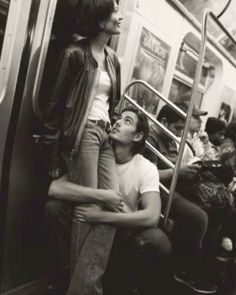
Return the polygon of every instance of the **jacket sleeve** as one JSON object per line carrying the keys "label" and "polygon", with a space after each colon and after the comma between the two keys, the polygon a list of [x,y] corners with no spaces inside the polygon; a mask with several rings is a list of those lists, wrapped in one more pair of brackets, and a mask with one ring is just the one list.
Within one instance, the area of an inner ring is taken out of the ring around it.
{"label": "jacket sleeve", "polygon": [[119,60],[116,54],[115,53],[114,58],[116,72],[117,94],[115,98],[114,107],[113,119],[112,124],[116,121],[116,118],[119,114],[120,103],[121,95],[121,69]]}
{"label": "jacket sleeve", "polygon": [[120,63],[117,56],[115,55],[116,68],[117,80],[117,96],[115,102],[115,106],[117,106],[121,98],[121,70]]}
{"label": "jacket sleeve", "polygon": [[64,114],[65,107],[68,95],[71,86],[73,82],[73,78],[75,74],[76,60],[73,55],[69,49],[65,49],[61,56],[57,67],[55,73],[55,81],[50,95],[46,104],[44,113],[43,117],[44,129],[43,142],[44,146],[44,150],[47,163],[49,169],[60,168],[62,164],[60,153],[59,141],[61,133],[61,127]]}

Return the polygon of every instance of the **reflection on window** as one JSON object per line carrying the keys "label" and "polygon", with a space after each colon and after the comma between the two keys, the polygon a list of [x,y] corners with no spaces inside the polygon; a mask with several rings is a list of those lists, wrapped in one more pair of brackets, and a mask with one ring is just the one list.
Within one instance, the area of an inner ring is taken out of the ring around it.
{"label": "reflection on window", "polygon": [[[181,102],[185,102],[189,103],[191,92],[191,87],[178,80],[174,78],[172,82],[171,88],[170,91],[169,98],[172,102],[177,103]],[[198,90],[195,104],[196,104],[199,106],[200,106],[202,101],[203,95],[204,94],[199,91]]]}
{"label": "reflection on window", "polygon": [[[221,41],[219,41],[222,46],[236,59],[236,47],[235,45],[228,36],[224,35],[220,40]],[[235,40],[236,38],[236,28],[235,28],[230,32],[234,38]]]}
{"label": "reflection on window", "polygon": [[0,0],[0,53],[1,53],[3,42],[4,35],[5,31],[7,16],[9,8],[10,0]]}
{"label": "reflection on window", "polygon": [[[198,58],[198,54],[189,46],[185,43],[183,42],[180,49],[177,62],[176,69],[180,72],[184,74],[188,77],[192,79],[194,79],[197,63]],[[212,76],[214,69],[214,67],[207,62],[204,62],[203,64],[201,76],[200,80],[200,84],[204,87],[206,87],[208,77]]]}

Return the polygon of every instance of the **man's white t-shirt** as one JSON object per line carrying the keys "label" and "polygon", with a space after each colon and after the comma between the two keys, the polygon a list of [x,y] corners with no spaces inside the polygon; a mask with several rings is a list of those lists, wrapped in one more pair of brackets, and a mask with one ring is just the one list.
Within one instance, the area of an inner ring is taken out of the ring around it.
{"label": "man's white t-shirt", "polygon": [[136,211],[139,203],[141,199],[141,195],[147,192],[159,192],[159,174],[156,166],[148,160],[141,155],[137,153],[132,159],[132,160],[127,163],[123,164],[117,164],[119,180],[119,189],[124,199],[125,204],[133,211]]}

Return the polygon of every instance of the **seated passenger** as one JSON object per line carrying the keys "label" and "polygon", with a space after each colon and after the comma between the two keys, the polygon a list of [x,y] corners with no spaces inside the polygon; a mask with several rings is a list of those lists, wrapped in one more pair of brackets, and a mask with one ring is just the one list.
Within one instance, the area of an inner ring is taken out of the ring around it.
{"label": "seated passenger", "polygon": [[[199,109],[198,105],[194,105],[193,112],[190,123],[189,127],[189,131],[187,137],[187,144],[184,151],[183,158],[182,162],[185,163],[192,162],[194,156],[196,161],[198,159],[204,161],[213,160],[217,160],[217,154],[215,148],[212,144],[209,139],[208,133],[201,130],[202,121],[201,116],[203,116],[207,115],[207,112]],[[182,108],[186,113],[188,110],[188,105],[185,103],[183,103]]]}
{"label": "seated passenger", "polygon": [[218,153],[218,151],[217,147],[218,147],[221,145],[225,138],[226,124],[225,122],[217,118],[213,117],[209,117],[207,120],[205,127],[205,131],[207,132],[209,139],[211,143],[216,149]]}
{"label": "seated passenger", "polygon": [[[226,126],[224,122],[218,119],[211,117],[207,120],[205,132],[201,130],[202,124],[201,116],[207,115],[207,112],[201,110],[196,106],[194,106],[193,113],[190,123],[189,128],[189,132],[187,138],[187,143],[183,155],[182,163],[192,163],[193,161],[197,162],[198,160],[203,162],[218,161],[220,162],[221,166],[214,170],[214,174],[218,177],[218,179],[226,185],[231,181],[232,177],[232,170],[227,164],[221,157],[220,147],[219,146],[224,138],[224,133]],[[212,139],[216,144],[215,146],[211,141]],[[186,108],[185,111],[187,111],[187,104],[184,108]],[[207,135],[209,131],[209,136]]]}
{"label": "seated passenger", "polygon": [[[178,259],[178,268],[175,275],[175,279],[193,289],[194,291],[208,293],[215,293],[217,288],[213,283],[204,276],[206,268],[202,260],[202,243],[208,227],[208,218],[206,212],[194,204],[175,192],[170,215],[174,221],[173,235],[171,241],[173,244],[173,248]],[[178,148],[177,144],[157,126],[152,125],[149,135],[148,141],[174,164],[177,158]],[[173,110],[166,104],[160,111],[156,119],[177,136],[181,136],[182,131],[184,127],[185,121],[177,112]],[[153,162],[156,163],[159,170],[161,183],[169,184],[173,175],[173,170],[165,162],[160,160],[150,151],[146,150],[144,155]],[[191,179],[197,174],[200,168],[199,164],[183,164],[179,171],[179,179]],[[202,112],[194,109],[195,124],[199,126]],[[186,103],[177,104],[182,110],[186,111]],[[160,194],[164,203],[166,202],[166,195]]]}
{"label": "seated passenger", "polygon": [[[119,178],[119,193],[111,190],[98,189],[94,189],[74,184],[68,181],[66,176],[52,182],[49,190],[49,194],[52,198],[75,205],[83,204],[92,202],[99,206],[93,207],[87,207],[85,206],[77,207],[78,217],[80,221],[94,224],[102,223],[118,227],[112,257],[118,259],[118,267],[121,262],[127,256],[124,250],[134,254],[135,258],[145,255],[145,258],[149,257],[150,265],[156,260],[166,256],[170,253],[170,243],[167,237],[161,229],[156,227],[160,217],[161,203],[159,195],[159,178],[158,171],[155,166],[141,155],[139,153],[144,146],[146,137],[148,136],[148,122],[144,115],[133,109],[127,109],[122,112],[120,117],[116,122],[110,135],[110,139],[112,140]],[[111,204],[114,206],[119,203],[120,193],[124,201],[123,206],[118,206],[116,212],[108,211],[104,205]],[[82,272],[78,259],[74,269],[74,273]],[[72,261],[77,253],[71,253]],[[91,258],[87,256],[81,256],[85,260]],[[117,288],[113,286],[112,295]],[[143,277],[143,268],[140,271]],[[98,249],[99,252],[104,249]],[[143,258],[142,262],[146,262]]]}
{"label": "seated passenger", "polygon": [[232,122],[227,126],[225,134],[225,139],[220,146],[221,152],[220,152],[222,160],[232,168],[234,172],[234,176],[236,176],[236,122]]}
{"label": "seated passenger", "polygon": [[[231,181],[228,186],[229,190],[230,190],[234,197],[234,206],[231,213],[230,211],[226,216],[225,215],[222,232],[229,235],[233,241],[233,249],[232,253],[230,253],[233,257],[234,262],[236,265],[236,232],[235,228],[236,220],[235,198],[236,194],[236,122],[231,122],[226,128],[224,141],[220,144],[220,154],[221,160],[226,164],[228,171],[230,168],[233,172],[233,176]],[[225,253],[223,246],[223,258],[228,257],[229,253]]]}

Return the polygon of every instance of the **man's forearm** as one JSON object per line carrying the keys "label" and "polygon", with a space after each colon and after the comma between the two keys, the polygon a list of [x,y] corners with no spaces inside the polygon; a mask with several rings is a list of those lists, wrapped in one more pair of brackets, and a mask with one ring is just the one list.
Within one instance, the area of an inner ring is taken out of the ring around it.
{"label": "man's forearm", "polygon": [[159,217],[158,214],[154,217],[150,217],[154,215],[150,213],[146,210],[138,210],[140,211],[125,213],[117,213],[106,211],[101,211],[98,217],[97,223],[98,222],[103,223],[107,223],[112,225],[130,227],[156,227],[158,222]]}
{"label": "man's forearm", "polygon": [[89,203],[101,203],[102,201],[102,191],[104,190],[95,189],[78,185],[79,184],[74,184],[63,179],[57,179],[59,180],[54,180],[51,184],[48,192],[49,196],[55,199],[66,201],[78,204]]}

